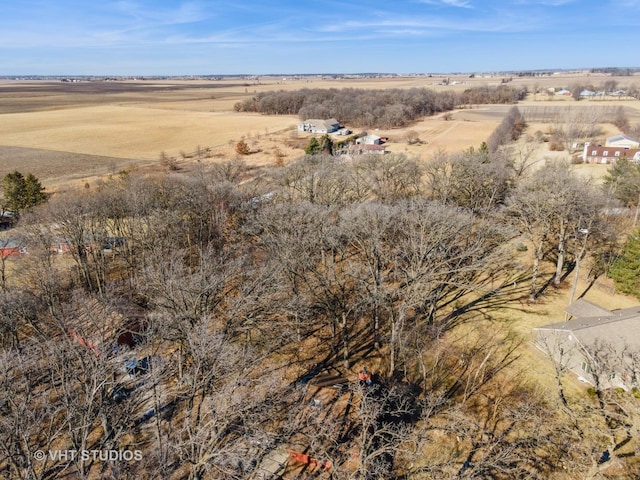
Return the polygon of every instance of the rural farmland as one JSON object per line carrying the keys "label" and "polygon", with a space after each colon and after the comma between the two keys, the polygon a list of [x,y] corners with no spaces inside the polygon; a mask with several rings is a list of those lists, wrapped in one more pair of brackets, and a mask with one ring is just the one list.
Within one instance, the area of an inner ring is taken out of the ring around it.
{"label": "rural farmland", "polygon": [[[274,479],[313,478],[332,480],[515,478],[635,478],[639,474],[640,372],[634,322],[640,321],[636,264],[640,167],[626,152],[635,152],[640,123],[639,100],[613,93],[576,100],[563,89],[580,81],[603,85],[611,76],[568,74],[531,78],[428,76],[350,78],[318,76],[140,80],[5,80],[0,83],[0,168],[3,175],[0,255],[0,474],[12,478]],[[287,108],[293,104],[327,115],[267,114],[261,108]],[[587,161],[599,143],[612,151],[595,164]],[[635,94],[634,77],[619,77],[614,83]],[[334,117],[332,107],[346,115],[362,106],[349,123]]]}
{"label": "rural farmland", "polygon": [[[472,79],[461,77],[451,85],[440,85],[442,78],[424,77],[365,79],[326,79],[313,77],[290,80],[267,77],[244,81],[240,79],[218,80],[214,82],[195,81],[140,81],[67,83],[46,81],[30,82],[5,80],[0,82],[0,166],[7,171],[23,164],[50,183],[50,188],[66,183],[65,176],[73,185],[75,180],[111,174],[116,170],[154,165],[163,151],[172,156],[193,152],[198,147],[211,149],[215,160],[234,154],[231,145],[244,138],[257,152],[246,160],[257,165],[267,165],[273,162],[273,151],[276,146],[290,161],[303,152],[289,149],[285,141],[294,135],[297,116],[270,116],[233,112],[234,103],[260,92],[314,88],[429,88],[438,91],[460,91],[475,86],[497,86],[502,77]],[[387,150],[421,156],[425,160],[441,149],[452,152],[478,145],[488,137],[504,115],[508,107],[484,105],[454,112],[446,122],[441,115],[426,118],[407,128],[375,132],[391,139]],[[528,97],[524,105],[564,106],[567,102],[538,94]],[[569,84],[577,79],[573,76],[535,79],[536,88]],[[634,102],[620,101],[627,109],[632,120],[640,119],[640,112]],[[414,131],[423,142],[408,146],[404,140],[408,130]],[[532,88],[534,81],[515,78],[512,85]],[[21,148],[20,155],[6,147]],[[51,151],[51,159],[46,161],[47,151]]]}

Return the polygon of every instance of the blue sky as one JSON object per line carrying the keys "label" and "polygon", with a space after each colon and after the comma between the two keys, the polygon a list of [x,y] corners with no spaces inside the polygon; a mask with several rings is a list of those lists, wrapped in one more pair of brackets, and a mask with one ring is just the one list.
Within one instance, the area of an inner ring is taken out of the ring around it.
{"label": "blue sky", "polygon": [[0,75],[44,74],[55,75],[128,75],[346,73],[370,72],[425,73],[601,67],[608,66],[640,66],[640,0],[424,0],[390,1],[366,0],[291,1],[245,0],[240,1],[168,0],[0,0]]}

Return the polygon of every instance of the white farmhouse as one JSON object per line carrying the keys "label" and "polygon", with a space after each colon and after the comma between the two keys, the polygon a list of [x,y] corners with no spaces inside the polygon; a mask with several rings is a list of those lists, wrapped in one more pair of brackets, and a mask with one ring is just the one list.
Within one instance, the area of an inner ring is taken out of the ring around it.
{"label": "white farmhouse", "polygon": [[317,119],[308,119],[298,125],[298,131],[305,132],[320,134],[324,134],[331,133],[337,131],[340,127],[339,122],[335,119],[329,119],[325,120]]}

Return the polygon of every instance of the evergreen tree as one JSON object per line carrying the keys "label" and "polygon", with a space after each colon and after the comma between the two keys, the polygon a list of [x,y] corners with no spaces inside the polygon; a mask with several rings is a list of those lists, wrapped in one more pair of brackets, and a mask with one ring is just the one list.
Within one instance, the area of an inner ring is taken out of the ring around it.
{"label": "evergreen tree", "polygon": [[614,281],[617,289],[621,292],[634,295],[640,299],[640,231],[638,231],[629,237],[626,243],[624,252],[620,257],[616,259],[609,271],[609,275]]}
{"label": "evergreen tree", "polygon": [[3,194],[4,200],[7,208],[17,212],[31,208],[46,201],[47,197],[44,192],[45,188],[41,184],[37,177],[30,173],[25,178],[23,174],[17,171],[5,175],[2,182]]}
{"label": "evergreen tree", "polygon": [[312,137],[309,141],[308,145],[306,146],[304,150],[306,155],[311,155],[319,153],[322,151],[320,144],[316,138]]}
{"label": "evergreen tree", "polygon": [[320,148],[321,152],[325,155],[333,155],[333,142],[327,133],[320,138]]}
{"label": "evergreen tree", "polygon": [[45,202],[47,198],[46,194],[44,192],[45,189],[40,182],[37,177],[30,173],[29,172],[25,178],[25,200],[26,208],[30,208],[32,206],[38,205]]}
{"label": "evergreen tree", "polygon": [[19,171],[15,171],[5,175],[2,184],[4,200],[7,208],[13,211],[19,211],[22,207],[23,202],[26,195],[26,189],[24,176]]}
{"label": "evergreen tree", "polygon": [[637,205],[640,194],[640,165],[630,162],[627,158],[623,157],[618,159],[616,163],[612,165],[604,179],[604,185],[605,191],[610,191],[614,197],[621,201],[627,206],[633,206]]}

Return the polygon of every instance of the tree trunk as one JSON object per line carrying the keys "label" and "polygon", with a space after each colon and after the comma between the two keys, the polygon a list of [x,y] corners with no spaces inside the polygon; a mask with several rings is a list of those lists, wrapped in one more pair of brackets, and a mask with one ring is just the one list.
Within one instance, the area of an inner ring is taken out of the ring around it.
{"label": "tree trunk", "polygon": [[374,347],[376,350],[380,350],[379,327],[379,307],[377,304],[374,306],[373,317],[373,329]]}
{"label": "tree trunk", "polygon": [[396,346],[398,333],[397,331],[398,323],[392,318],[391,327],[391,336],[389,348],[390,351],[389,356],[390,365],[389,366],[389,376],[391,376],[395,370],[396,366]]}
{"label": "tree trunk", "polygon": [[558,251],[558,255],[555,275],[554,280],[554,286],[559,287],[562,279],[562,273],[564,264],[565,248],[565,244],[566,224],[562,221],[561,228],[559,234]]}
{"label": "tree trunk", "polygon": [[342,334],[343,340],[342,338],[343,348],[343,358],[344,368],[347,369],[350,367],[349,356],[349,343],[348,326],[347,317],[346,313],[342,313]]}
{"label": "tree trunk", "polygon": [[539,266],[540,260],[542,256],[543,250],[543,242],[541,242],[536,249],[534,256],[532,275],[531,285],[529,298],[529,302],[533,303],[536,301],[537,293],[537,282],[539,271]]}

